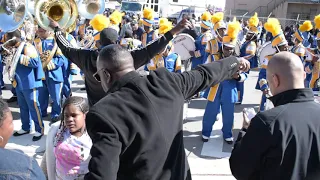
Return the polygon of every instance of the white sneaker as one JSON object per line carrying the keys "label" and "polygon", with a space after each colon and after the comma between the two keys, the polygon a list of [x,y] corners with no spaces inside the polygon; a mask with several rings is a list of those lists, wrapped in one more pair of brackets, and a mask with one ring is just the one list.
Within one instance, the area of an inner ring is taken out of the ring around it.
{"label": "white sneaker", "polygon": [[35,132],[33,136],[38,137],[42,136],[42,134],[38,132]]}
{"label": "white sneaker", "polygon": [[233,137],[229,138],[225,138],[224,140],[229,144],[232,144],[234,139],[233,138]]}
{"label": "white sneaker", "polygon": [[21,130],[17,131],[18,134],[22,134],[29,133],[29,131],[24,131],[23,129],[19,129]]}

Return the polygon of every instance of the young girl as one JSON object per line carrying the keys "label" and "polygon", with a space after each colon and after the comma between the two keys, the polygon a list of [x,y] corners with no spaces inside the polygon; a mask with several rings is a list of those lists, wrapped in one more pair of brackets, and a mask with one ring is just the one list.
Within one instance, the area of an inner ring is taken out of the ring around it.
{"label": "young girl", "polygon": [[61,179],[66,180],[83,179],[84,175],[88,172],[88,164],[91,158],[90,154],[90,150],[92,145],[92,141],[87,133],[85,126],[85,121],[86,113],[90,110],[85,98],[79,97],[74,96],[67,99],[64,104],[61,116],[61,122],[55,123],[51,128],[48,134],[46,148],[46,159],[48,178],[50,180]]}

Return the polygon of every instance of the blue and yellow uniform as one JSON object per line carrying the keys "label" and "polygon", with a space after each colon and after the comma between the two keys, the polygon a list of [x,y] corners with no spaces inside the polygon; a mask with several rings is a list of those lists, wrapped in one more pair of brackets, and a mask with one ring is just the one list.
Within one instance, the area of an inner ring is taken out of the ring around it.
{"label": "blue and yellow uniform", "polygon": [[[316,61],[318,62],[312,63],[312,59],[306,59],[305,62],[305,71],[307,75],[306,78],[306,87],[311,88],[314,90],[320,90],[316,88],[315,87],[315,83],[320,77],[320,62]],[[309,50],[312,54],[316,56],[320,56],[320,51],[317,47],[317,49],[309,49]]]}
{"label": "blue and yellow uniform", "polygon": [[[153,10],[149,8],[145,8],[143,11],[143,15],[142,22],[144,26],[149,28],[149,31],[144,32],[141,38],[142,46],[145,47],[150,43],[158,38],[158,34],[157,31],[153,30],[152,27],[154,23]],[[147,71],[149,71],[149,65],[150,67],[154,66],[152,60],[149,60],[151,61],[147,64],[146,64],[144,69]]]}
{"label": "blue and yellow uniform", "polygon": [[[274,38],[271,40],[272,47],[277,49],[277,53],[279,50],[278,46],[287,46],[288,44],[282,31],[281,28],[280,22],[275,18],[269,18],[267,22],[264,25],[266,31],[270,32]],[[262,92],[261,103],[260,101],[259,111],[264,111],[265,109],[266,102],[267,98],[265,94],[263,93],[268,87],[266,79],[266,71],[268,63],[271,59],[273,57],[273,53],[265,57],[263,62],[262,62],[256,87],[256,89],[261,90]]]}
{"label": "blue and yellow uniform", "polygon": [[212,30],[213,38],[207,42],[206,49],[207,54],[208,52],[207,62],[210,62],[221,59],[220,58],[219,53],[220,48],[221,50],[222,43],[223,42],[221,42],[224,35],[223,33],[222,38],[218,32],[218,30],[227,28],[225,22],[223,21],[224,13],[222,12],[217,12],[212,16],[211,21],[213,26]]}
{"label": "blue and yellow uniform", "polygon": [[43,134],[44,132],[44,126],[41,115],[39,100],[39,94],[38,89],[42,87],[42,78],[44,78],[44,73],[42,68],[42,64],[37,52],[34,46],[28,43],[26,43],[21,53],[19,61],[16,68],[16,73],[14,78],[13,85],[16,89],[17,96],[18,100],[18,104],[20,108],[21,119],[22,123],[22,129],[25,131],[30,131],[31,125],[31,120],[35,121],[34,122],[36,132]]}
{"label": "blue and yellow uniform", "polygon": [[[243,44],[240,49],[240,57],[244,57],[246,59],[250,62],[250,68],[256,68],[258,65],[256,56],[255,56],[257,48],[256,44],[252,39],[257,39],[257,37],[259,33],[258,27],[259,21],[257,13],[255,13],[248,21],[248,30],[247,34],[249,38],[251,34],[251,39],[247,39]],[[242,82],[237,82],[238,99],[238,103],[242,103],[244,92],[244,83]],[[248,73],[250,72],[249,70]]]}
{"label": "blue and yellow uniform", "polygon": [[[261,65],[261,68],[259,72],[258,81],[257,81],[255,89],[260,90],[263,92],[264,91],[267,89],[268,89],[268,87],[266,79],[266,71],[269,60],[270,61],[274,54],[273,54],[266,56],[263,61]],[[259,107],[259,111],[264,111],[265,109],[265,105],[267,98],[265,94],[262,94],[262,95]]]}
{"label": "blue and yellow uniform", "polygon": [[[73,75],[77,75],[78,73],[78,68],[76,65],[66,58],[65,59],[66,61],[62,67],[63,68],[64,82],[62,92],[62,98],[63,96],[66,98],[70,97],[71,93],[72,94],[71,90],[72,78]],[[76,41],[73,37],[72,35],[66,33],[66,38],[70,43],[72,45],[75,47],[77,47],[77,45]]]}
{"label": "blue and yellow uniform", "polygon": [[[249,63],[250,61],[250,67],[252,68],[256,67],[257,62],[256,64],[257,59],[255,55],[256,53],[256,43],[252,41],[247,41],[241,46],[240,51],[240,57],[249,57],[250,55]],[[244,82],[237,82],[238,100],[239,103],[242,103],[244,91]],[[249,71],[248,72],[249,74]]]}
{"label": "blue and yellow uniform", "polygon": [[[230,141],[229,138],[232,138],[232,130],[234,119],[234,106],[238,99],[237,90],[236,85],[237,81],[244,81],[248,76],[244,73],[238,75],[237,79],[226,80],[206,90],[204,97],[206,97],[208,101],[206,107],[203,119],[202,130],[202,135],[203,139],[208,140],[211,134],[212,127],[221,108],[222,113],[223,125],[222,131],[223,133],[223,137],[226,141]],[[234,48],[237,42],[237,36],[240,29],[240,24],[235,21],[229,23],[228,28],[228,35],[223,37],[223,46],[233,47]],[[222,57],[222,53],[220,50],[219,55],[219,61]]]}
{"label": "blue and yellow uniform", "polygon": [[300,43],[298,44],[291,49],[291,52],[295,54],[300,58],[302,62],[304,62],[306,53],[306,50],[302,43]]}
{"label": "blue and yellow uniform", "polygon": [[195,41],[196,50],[194,52],[194,57],[191,58],[192,65],[192,69],[193,69],[198,66],[198,65],[203,64],[207,61],[208,54],[206,50],[207,48],[207,44],[212,38],[212,34],[210,30],[212,26],[211,21],[210,23],[211,16],[209,12],[205,12],[201,17],[202,20],[200,26],[201,24],[201,29],[202,33],[201,34]]}
{"label": "blue and yellow uniform", "polygon": [[[49,62],[47,66],[43,68],[45,68],[45,83],[44,87],[40,89],[40,98],[41,112],[46,113],[48,105],[48,102],[49,94],[53,102],[51,114],[51,119],[58,118],[61,112],[61,96],[64,80],[63,66],[67,61],[59,49],[57,49],[53,57]],[[48,38],[42,40],[39,38],[35,39],[34,42],[38,51],[40,55],[47,51],[51,52],[53,48],[55,43],[54,37],[53,36],[49,36]]]}

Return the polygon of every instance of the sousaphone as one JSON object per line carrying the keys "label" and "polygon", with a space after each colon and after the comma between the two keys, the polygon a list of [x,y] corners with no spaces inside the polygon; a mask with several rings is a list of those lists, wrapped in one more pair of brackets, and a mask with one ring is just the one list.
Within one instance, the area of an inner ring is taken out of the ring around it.
{"label": "sousaphone", "polygon": [[[71,31],[73,27],[72,27],[76,22],[78,15],[78,10],[76,4],[74,0],[37,0],[35,3],[34,12],[35,18],[39,26],[44,29],[48,31],[53,31],[53,30],[50,26],[49,28],[50,22],[50,18],[58,23],[60,28],[65,29],[63,30]],[[51,60],[56,52],[58,48],[56,41],[51,51],[46,51],[41,54],[40,55],[42,63],[42,65],[44,69],[45,70],[48,64]]]}
{"label": "sousaphone", "polygon": [[10,39],[5,39],[5,43],[1,47],[3,48],[3,52],[4,56],[3,61],[6,65],[4,73],[8,73],[9,80],[12,81],[14,80],[16,68],[18,63],[25,44],[28,40],[33,41],[32,36],[35,32],[34,33],[33,19],[32,15],[27,11],[28,4],[28,0],[0,0],[0,27],[3,32],[11,32],[15,31],[19,29],[21,34],[21,38],[22,40],[17,48],[15,47],[6,47],[7,44],[16,38]]}

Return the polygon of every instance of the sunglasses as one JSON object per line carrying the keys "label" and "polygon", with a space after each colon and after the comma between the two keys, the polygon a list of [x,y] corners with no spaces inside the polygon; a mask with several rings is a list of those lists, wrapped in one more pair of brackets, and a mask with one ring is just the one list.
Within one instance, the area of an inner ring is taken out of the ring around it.
{"label": "sunglasses", "polygon": [[99,74],[100,71],[105,71],[105,69],[101,69],[99,70],[93,74],[93,78],[94,77],[96,81],[101,82],[101,78]]}

